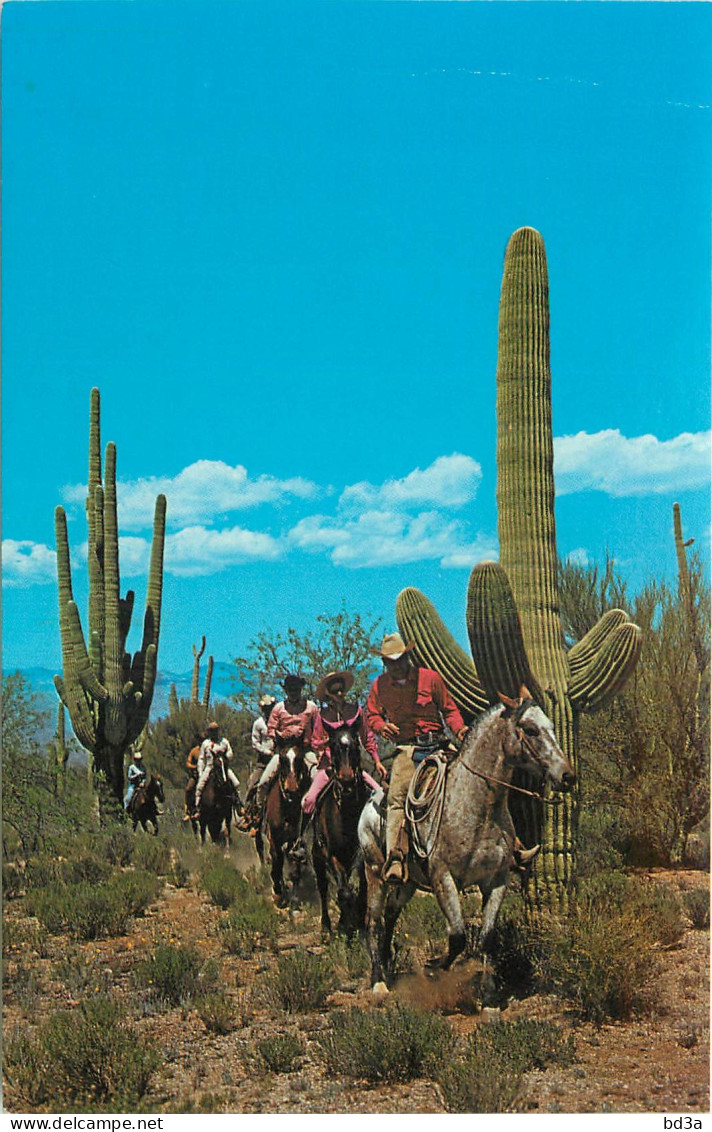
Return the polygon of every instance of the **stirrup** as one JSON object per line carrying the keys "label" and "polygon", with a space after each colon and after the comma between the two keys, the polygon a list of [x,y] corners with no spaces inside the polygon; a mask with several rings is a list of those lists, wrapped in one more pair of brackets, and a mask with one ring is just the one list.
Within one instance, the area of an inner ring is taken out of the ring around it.
{"label": "stirrup", "polygon": [[408,874],[407,867],[407,863],[405,859],[391,851],[384,865],[382,872],[382,878],[386,883],[393,884],[401,884],[406,882]]}

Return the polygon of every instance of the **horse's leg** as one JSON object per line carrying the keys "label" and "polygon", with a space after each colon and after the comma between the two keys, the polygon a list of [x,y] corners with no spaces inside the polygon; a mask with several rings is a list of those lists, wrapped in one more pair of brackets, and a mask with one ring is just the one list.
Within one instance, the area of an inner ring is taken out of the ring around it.
{"label": "horse's leg", "polygon": [[312,852],[312,859],[321,905],[321,929],[322,937],[329,938],[332,928],[328,908],[328,877],[326,861],[316,841],[315,840]]}
{"label": "horse's leg", "polygon": [[368,943],[371,962],[371,982],[373,995],[380,995],[388,994],[382,952],[382,941],[384,933],[383,919],[387,893],[385,884],[380,878],[381,866],[376,867],[368,866],[366,870],[367,896],[367,915]]}
{"label": "horse's leg", "polygon": [[271,876],[275,903],[280,907],[286,907],[286,902],[283,889],[283,879],[284,851],[281,843],[278,843],[271,835]]}
{"label": "horse's leg", "polygon": [[392,947],[393,935],[398,918],[415,891],[415,885],[408,883],[395,887],[388,886],[387,896],[384,917],[384,927],[382,943],[382,956],[384,964],[389,976],[393,976],[394,959]]}
{"label": "horse's leg", "polygon": [[358,892],[356,904],[356,929],[359,933],[363,933],[365,927],[367,910],[367,890],[364,863],[359,864],[358,877]]}
{"label": "horse's leg", "polygon": [[497,918],[506,892],[506,873],[504,879],[498,878],[492,888],[481,888],[483,900],[482,913],[482,922],[478,942],[478,948],[481,953],[483,966],[482,979],[482,1008],[497,1008],[498,1000],[495,981],[490,961],[492,946],[494,942],[494,930]]}
{"label": "horse's leg", "polygon": [[448,954],[429,961],[428,967],[438,967],[447,970],[453,962],[466,948],[466,933],[459,895],[455,882],[450,872],[446,870],[440,870],[430,875],[434,894],[448,925]]}
{"label": "horse's leg", "polygon": [[264,853],[264,842],[261,829],[258,829],[255,835],[255,848],[261,865],[264,865],[265,860]]}

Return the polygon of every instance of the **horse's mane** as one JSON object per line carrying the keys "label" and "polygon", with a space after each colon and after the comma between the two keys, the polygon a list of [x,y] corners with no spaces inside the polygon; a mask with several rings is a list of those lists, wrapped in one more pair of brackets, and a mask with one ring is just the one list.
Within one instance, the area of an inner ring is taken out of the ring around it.
{"label": "horse's mane", "polygon": [[473,737],[475,740],[480,739],[485,731],[488,730],[493,720],[502,714],[504,706],[501,702],[489,708],[477,721]]}

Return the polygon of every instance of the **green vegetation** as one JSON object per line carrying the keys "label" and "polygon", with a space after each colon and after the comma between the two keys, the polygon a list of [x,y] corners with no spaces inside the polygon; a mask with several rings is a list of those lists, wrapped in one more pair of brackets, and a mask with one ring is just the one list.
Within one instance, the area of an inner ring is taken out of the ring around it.
{"label": "green vegetation", "polygon": [[210,993],[214,990],[217,982],[217,969],[214,961],[204,962],[195,948],[188,946],[176,946],[172,944],[160,944],[149,958],[140,964],[136,971],[136,981],[139,986],[150,989],[157,998],[175,1007]]}
{"label": "green vegetation", "polygon": [[245,657],[235,657],[236,675],[242,690],[234,697],[240,708],[253,711],[262,693],[271,692],[282,698],[282,681],[287,673],[299,673],[305,677],[312,692],[321,678],[329,671],[348,670],[354,674],[355,682],[349,697],[363,698],[377,669],[372,650],[381,630],[381,619],[366,623],[358,613],[349,612],[344,604],[337,614],[318,614],[314,631],[301,634],[289,627],[286,636],[259,634],[249,643]]}
{"label": "green vegetation", "polygon": [[238,1012],[234,1002],[223,992],[215,992],[203,995],[196,1000],[195,1007],[204,1025],[209,1032],[219,1034],[226,1034],[235,1030],[238,1025]]}
{"label": "green vegetation", "polygon": [[149,874],[131,872],[112,876],[110,880],[102,883],[83,881],[61,885],[57,888],[45,887],[34,889],[27,895],[27,908],[49,932],[66,933],[75,938],[87,940],[124,934],[132,917],[142,914],[155,899],[160,889],[160,882]]}
{"label": "green vegetation", "polygon": [[301,1013],[319,1009],[324,1005],[335,984],[335,974],[331,964],[326,956],[313,954],[303,947],[297,948],[280,956],[274,968],[266,975],[264,986],[266,999],[275,1007],[288,1013]]}
{"label": "green vegetation", "polygon": [[685,910],[691,921],[694,928],[702,930],[710,928],[710,894],[709,889],[693,889],[685,892],[683,898]]}
{"label": "green vegetation", "polygon": [[292,1033],[283,1033],[258,1040],[255,1045],[255,1050],[258,1060],[268,1071],[276,1073],[287,1073],[292,1071],[305,1053],[305,1044],[300,1035]]}
{"label": "green vegetation", "polygon": [[384,1010],[366,1011],[354,1008],[347,1012],[337,1012],[330,1016],[328,1030],[316,1038],[323,1051],[327,1068],[331,1074],[363,1078],[374,1082],[385,1081],[398,1082],[426,1075],[428,1067],[450,1058],[454,1041],[453,1033],[447,1022],[435,1014],[397,1004]]}
{"label": "green vegetation", "polygon": [[8,1081],[29,1111],[72,1112],[87,1110],[136,1111],[161,1061],[160,1055],[127,1021],[119,1005],[109,997],[100,996],[84,1003],[76,1010],[56,1012],[33,1033],[15,1033],[4,1043],[3,1068]]}
{"label": "green vegetation", "polygon": [[523,1074],[532,1068],[547,1069],[554,1065],[569,1066],[575,1058],[575,1043],[572,1035],[565,1036],[560,1027],[546,1022],[524,1020],[479,1027],[465,1042],[460,1044],[452,1057],[439,1059],[432,1072],[440,1085],[450,1112],[461,1113],[501,1113],[513,1111],[521,1086]]}
{"label": "green vegetation", "polygon": [[77,740],[94,756],[94,769],[119,803],[123,796],[125,755],[146,726],[154,689],[160,628],[166,505],[165,495],[157,496],[142,645],[132,658],[126,649],[134,602],[133,590],[120,598],[119,545],[116,492],[116,446],[110,442],[106,449],[103,482],[100,431],[100,390],[91,390],[89,442],[89,475],[87,503],[89,600],[88,632],[85,638],[73,592],[66,515],[62,506],[56,508],[55,523],[63,676],[54,678],[57,691],[69,714]]}
{"label": "green vegetation", "polygon": [[217,928],[221,944],[227,953],[243,958],[248,958],[253,955],[276,950],[277,938],[279,926],[279,916],[273,907],[260,895],[252,891],[239,900],[239,905],[233,908],[227,917],[222,919]]}

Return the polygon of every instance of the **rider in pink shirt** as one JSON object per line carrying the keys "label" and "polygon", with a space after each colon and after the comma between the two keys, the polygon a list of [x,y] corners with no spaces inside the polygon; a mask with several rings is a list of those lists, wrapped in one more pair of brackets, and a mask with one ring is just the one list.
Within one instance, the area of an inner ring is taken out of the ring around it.
{"label": "rider in pink shirt", "polygon": [[[319,795],[329,781],[329,769],[331,765],[331,754],[329,744],[329,735],[345,725],[352,726],[358,723],[358,736],[361,743],[373,760],[376,771],[385,780],[387,772],[381,761],[375,736],[368,726],[359,704],[345,702],[345,693],[353,686],[354,678],[350,672],[331,672],[321,680],[316,690],[317,700],[328,700],[327,706],[321,710],[314,722],[312,737],[312,747],[321,753],[319,765],[309,790],[302,800],[303,811],[309,816],[313,813]],[[367,772],[362,771],[364,781],[372,791],[379,789],[379,785]]]}

